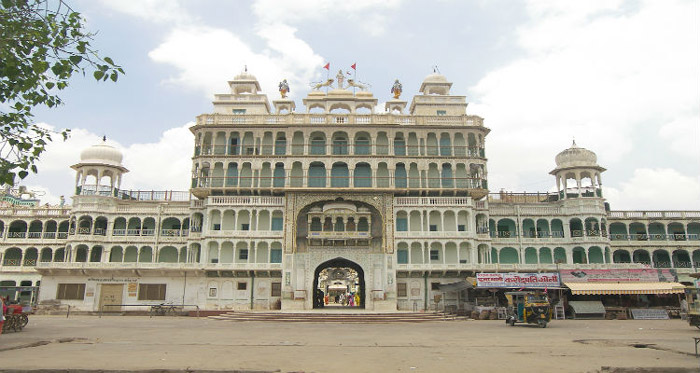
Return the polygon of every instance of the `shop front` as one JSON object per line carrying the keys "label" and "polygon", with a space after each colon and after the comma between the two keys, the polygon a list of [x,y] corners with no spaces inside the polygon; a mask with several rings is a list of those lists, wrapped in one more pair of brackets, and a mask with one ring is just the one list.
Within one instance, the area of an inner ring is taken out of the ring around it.
{"label": "shop front", "polygon": [[558,273],[477,273],[475,278],[476,286],[473,293],[473,299],[476,301],[474,309],[480,316],[487,312],[491,315],[496,314],[498,318],[505,318],[505,307],[507,304],[505,293],[511,291],[536,291],[546,293],[552,305],[556,306],[560,301],[562,293],[560,278]]}
{"label": "shop front", "polygon": [[677,281],[678,277],[675,271],[666,269],[622,269],[618,270],[561,270],[563,282],[568,289],[566,306],[568,314],[575,318],[581,318],[588,317],[612,319],[667,319],[671,317],[680,317],[680,304],[685,286]]}

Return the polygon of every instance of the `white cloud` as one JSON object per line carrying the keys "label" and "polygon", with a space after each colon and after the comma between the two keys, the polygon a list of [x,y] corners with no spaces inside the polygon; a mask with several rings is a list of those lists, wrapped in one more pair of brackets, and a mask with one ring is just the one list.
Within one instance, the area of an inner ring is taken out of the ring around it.
{"label": "white cloud", "polygon": [[670,144],[671,150],[677,153],[696,160],[700,159],[700,145],[698,142],[700,139],[700,117],[689,115],[687,116],[677,117],[671,121],[663,125],[659,130],[659,135],[665,142]]}
{"label": "white cloud", "polygon": [[652,169],[646,168],[640,168],[635,170],[633,175],[629,180],[622,182],[618,188],[605,187],[604,192],[607,199],[610,203],[613,210],[700,210],[700,178],[684,175],[673,169],[667,168]]}
{"label": "white cloud", "polygon": [[283,25],[273,29],[267,29],[265,35],[269,40],[271,48],[278,52],[256,53],[235,34],[227,30],[200,26],[189,26],[172,30],[163,43],[149,53],[149,57],[157,62],[171,64],[180,71],[168,82],[203,91],[208,97],[215,93],[223,93],[228,92],[225,82],[240,72],[245,64],[249,67],[249,71],[258,77],[264,92],[275,92],[277,83],[283,79],[288,79],[295,93],[298,86],[307,84],[319,70],[323,60],[320,56],[316,55],[306,43],[294,37],[292,29],[287,33],[279,32]]}
{"label": "white cloud", "polygon": [[[511,183],[520,183],[534,173],[544,174],[554,166],[554,156],[569,145],[574,137],[579,145],[595,151],[604,162],[603,166],[629,159],[641,158],[647,150],[638,135],[650,131],[675,140],[656,145],[681,154],[697,156],[697,145],[692,145],[692,132],[697,133],[697,119],[700,115],[700,98],[697,88],[697,80],[700,75],[699,38],[696,2],[682,1],[642,2],[637,9],[626,9],[621,1],[550,2],[532,1],[526,6],[532,21],[516,31],[516,40],[524,52],[523,56],[487,74],[470,90],[476,102],[470,106],[470,112],[485,116],[487,125],[499,135],[490,137],[488,142],[489,166],[491,173],[505,174]],[[681,130],[688,138],[678,138]],[[638,165],[624,165],[632,169]]]}
{"label": "white cloud", "polygon": [[[247,65],[260,82],[264,92],[275,92],[279,81],[287,78],[292,88],[290,97],[296,97],[308,90],[308,83],[319,78],[324,60],[309,44],[297,36],[296,24],[315,20],[330,23],[335,19],[348,19],[371,35],[384,34],[390,12],[400,6],[400,0],[379,1],[363,0],[353,2],[310,0],[295,1],[259,0],[253,3],[252,12],[256,19],[255,33],[265,42],[265,48],[260,50],[252,49],[250,41],[227,29],[214,28],[195,22],[184,25],[176,25],[162,43],[148,54],[156,62],[174,65],[179,72],[167,81],[202,91],[208,96],[225,92],[223,83],[241,71],[243,66]],[[119,7],[126,12],[132,14],[133,5]],[[144,11],[147,15],[154,6],[146,3]],[[178,15],[179,6],[174,6],[173,14]]]}
{"label": "white cloud", "polygon": [[180,4],[178,1],[166,0],[101,0],[102,4],[114,10],[136,17],[153,22],[161,23],[170,22],[182,23],[192,21],[192,17],[188,13]]}
{"label": "white cloud", "polygon": [[253,12],[258,18],[260,27],[264,28],[280,24],[297,24],[310,21],[330,21],[348,19],[359,28],[374,36],[383,34],[386,30],[387,21],[391,12],[399,7],[401,0],[357,0],[353,1],[331,0],[298,0],[294,1],[278,0],[256,0],[252,6]]}
{"label": "white cloud", "polygon": [[[126,147],[108,139],[107,143],[119,149],[125,155],[122,163],[130,172],[124,175],[121,189],[160,190],[177,190],[184,191],[189,189],[188,181],[192,166],[191,159],[193,152],[193,136],[189,130],[193,123],[188,123],[183,126],[169,129],[164,132],[157,142],[149,143],[136,143]],[[40,191],[42,203],[58,204],[60,195],[66,196],[66,203],[70,204],[70,196],[74,194],[75,172],[69,166],[79,163],[82,150],[102,142],[101,136],[79,128],[72,130],[70,138],[65,142],[57,139],[50,143],[37,165],[40,173],[29,176],[20,183],[27,186],[29,190]],[[51,125],[41,124],[49,129]]]}
{"label": "white cloud", "polygon": [[132,171],[125,176],[122,185],[122,189],[185,190],[189,189],[188,181],[192,166],[192,162],[194,138],[188,128],[195,124],[191,122],[183,126],[169,129],[165,131],[157,142],[151,143],[139,143],[133,144],[123,150],[124,154],[123,164]]}

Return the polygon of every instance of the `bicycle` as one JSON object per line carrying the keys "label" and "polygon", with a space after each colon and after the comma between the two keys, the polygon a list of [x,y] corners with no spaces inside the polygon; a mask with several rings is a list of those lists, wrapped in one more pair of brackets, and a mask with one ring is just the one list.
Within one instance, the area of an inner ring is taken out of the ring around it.
{"label": "bicycle", "polygon": [[177,314],[177,306],[174,305],[170,303],[162,303],[160,304],[151,306],[151,313],[152,315],[161,316],[176,316]]}

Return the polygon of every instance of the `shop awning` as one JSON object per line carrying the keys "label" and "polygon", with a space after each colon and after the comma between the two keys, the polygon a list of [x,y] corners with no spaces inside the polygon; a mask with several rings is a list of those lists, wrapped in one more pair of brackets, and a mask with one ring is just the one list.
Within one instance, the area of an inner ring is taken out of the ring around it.
{"label": "shop awning", "polygon": [[439,291],[446,292],[453,292],[460,291],[473,288],[473,287],[472,283],[464,280],[460,281],[448,284],[439,284]]}
{"label": "shop awning", "polygon": [[685,286],[679,283],[673,282],[598,282],[576,283],[568,282],[564,285],[571,289],[572,295],[618,295],[641,294],[669,294],[684,293]]}

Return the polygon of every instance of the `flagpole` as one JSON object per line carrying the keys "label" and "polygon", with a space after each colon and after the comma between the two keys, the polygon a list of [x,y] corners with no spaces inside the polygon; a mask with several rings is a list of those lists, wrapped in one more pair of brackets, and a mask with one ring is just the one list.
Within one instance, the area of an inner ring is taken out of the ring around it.
{"label": "flagpole", "polygon": [[[354,65],[355,67],[353,68],[354,72],[354,79],[356,83],[359,83],[357,79],[357,76],[356,63]],[[355,88],[353,92],[354,94],[355,92]]]}
{"label": "flagpole", "polygon": [[[350,67],[353,69],[354,73],[353,80],[354,78],[355,83],[359,83],[357,79],[357,71],[356,67],[357,63],[356,62]],[[356,92],[356,88],[357,87],[353,86],[353,94],[357,93]]]}

